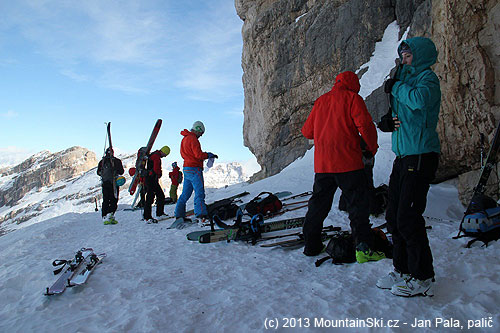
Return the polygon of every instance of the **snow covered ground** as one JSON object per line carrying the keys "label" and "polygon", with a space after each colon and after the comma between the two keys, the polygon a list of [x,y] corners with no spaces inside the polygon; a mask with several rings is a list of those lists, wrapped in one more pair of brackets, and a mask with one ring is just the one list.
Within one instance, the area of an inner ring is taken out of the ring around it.
{"label": "snow covered ground", "polygon": [[[10,233],[0,238],[0,332],[177,332],[182,331],[205,332],[240,332],[263,331],[276,320],[281,332],[287,330],[286,323],[297,331],[329,331],[328,325],[358,325],[345,331],[407,331],[416,320],[431,320],[425,331],[443,331],[443,325],[460,323],[466,330],[469,320],[485,320],[475,323],[494,326],[477,330],[499,331],[500,321],[498,312],[500,265],[497,257],[499,244],[494,242],[486,248],[463,249],[466,239],[454,240],[463,208],[458,201],[456,188],[451,182],[432,186],[426,213],[430,241],[434,256],[437,283],[436,296],[429,298],[419,297],[407,299],[394,296],[388,291],[375,288],[376,279],[391,270],[391,260],[387,259],[378,262],[337,266],[326,263],[317,269],[314,264],[316,258],[305,257],[300,250],[286,250],[279,248],[265,248],[239,242],[203,244],[186,240],[185,234],[199,228],[194,226],[183,230],[168,230],[172,220],[163,221],[156,225],[148,225],[141,221],[141,213],[121,210],[116,213],[119,225],[103,226],[98,212],[63,215]],[[252,193],[244,198],[246,202],[262,191],[290,191],[296,194],[313,189],[313,149],[279,174],[253,184],[244,183],[210,191],[207,202],[245,191]],[[80,247],[91,247],[108,255],[84,286],[66,290],[62,295],[47,297],[42,292],[57,279],[52,273],[51,260],[71,257]],[[375,183],[386,182],[391,166],[389,136],[381,133],[379,139],[381,148],[375,168]],[[347,215],[337,210],[339,194],[325,223],[348,229]],[[398,325],[399,329],[358,327],[364,325]],[[306,208],[276,218],[304,216]],[[372,218],[375,226],[384,222],[383,218]],[[167,206],[167,212],[172,214],[173,206]],[[437,324],[441,320],[455,320]]]}

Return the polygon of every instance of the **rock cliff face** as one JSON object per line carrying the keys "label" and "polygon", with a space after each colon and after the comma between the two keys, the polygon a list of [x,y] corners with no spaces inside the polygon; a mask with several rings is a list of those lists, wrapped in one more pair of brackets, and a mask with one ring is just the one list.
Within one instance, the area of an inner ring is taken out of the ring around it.
{"label": "rock cliff face", "polygon": [[431,16],[432,21],[431,35],[439,51],[438,61],[435,70],[441,80],[442,98],[442,110],[438,130],[442,143],[442,153],[440,174],[444,176],[456,175],[479,167],[479,159],[480,133],[486,134],[488,144],[493,136],[500,114],[500,39],[498,35],[500,28],[500,4],[496,1],[462,1],[442,0],[432,2]]}
{"label": "rock cliff face", "polygon": [[73,147],[64,151],[52,154],[48,151],[44,151],[34,155],[15,167],[8,169],[1,174],[0,181],[1,186],[0,195],[0,207],[5,206],[13,206],[19,200],[23,198],[25,194],[34,189],[38,189],[44,186],[50,185],[60,180],[71,178],[75,176],[80,175],[92,168],[97,166],[98,162],[94,153],[84,148],[78,147]]}
{"label": "rock cliff face", "polygon": [[[244,43],[242,60],[245,101],[244,143],[254,153],[263,170],[257,178],[275,174],[306,151],[311,146],[302,136],[300,130],[316,98],[331,88],[335,75],[344,70],[355,70],[368,60],[388,24],[397,20],[402,32],[409,26],[409,36],[427,36],[433,39],[439,51],[438,63],[434,69],[440,78],[443,98],[441,115],[438,130],[442,144],[441,166],[438,172],[440,180],[479,167],[478,139],[481,132],[491,139],[499,117],[500,93],[500,45],[498,36],[500,6],[496,0],[455,1],[451,0],[290,0],[234,0],[237,13],[244,22],[242,33]],[[387,101],[380,88],[365,99],[375,121],[387,110]]]}

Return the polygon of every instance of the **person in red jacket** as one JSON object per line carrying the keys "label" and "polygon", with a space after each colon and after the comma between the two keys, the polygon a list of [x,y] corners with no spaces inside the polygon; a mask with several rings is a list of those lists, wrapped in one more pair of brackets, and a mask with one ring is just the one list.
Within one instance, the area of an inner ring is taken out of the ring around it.
{"label": "person in red jacket", "polygon": [[205,195],[203,173],[203,163],[204,159],[217,158],[219,157],[211,152],[202,152],[200,143],[198,139],[205,133],[205,125],[200,121],[195,121],[191,130],[184,129],[181,133],[183,137],[180,150],[181,155],[184,160],[183,170],[184,174],[184,184],[182,193],[179,198],[175,210],[175,214],[176,218],[185,218],[186,212],[186,203],[194,190],[195,194],[194,201],[194,212],[196,217],[200,219],[208,218],[208,214],[205,202]]}
{"label": "person in red jacket", "polygon": [[166,214],[164,212],[165,196],[163,190],[159,184],[159,180],[162,176],[161,158],[166,156],[170,153],[170,149],[167,145],[150,154],[146,166],[147,173],[145,179],[146,200],[144,206],[143,218],[149,223],[157,223],[158,221],[152,217],[152,205],[156,196],[156,216],[159,217]]}
{"label": "person in red jacket", "polygon": [[179,185],[182,180],[182,171],[181,173],[179,166],[178,168],[177,162],[173,162],[172,165],[172,170],[169,174],[169,178],[171,179],[171,185],[169,194],[172,201],[171,203],[176,203],[177,201],[177,190]]}
{"label": "person in red jacket", "polygon": [[356,244],[356,257],[358,262],[381,259],[385,257],[382,252],[372,251],[373,245],[373,238],[369,222],[369,201],[366,176],[363,170],[364,166],[362,157],[361,138],[365,141],[368,151],[374,156],[378,149],[376,128],[363,100],[358,94],[360,87],[359,80],[355,73],[347,70],[336,77],[334,87],[315,101],[313,108],[302,129],[302,133],[306,138],[314,140],[315,149],[314,154],[314,167],[315,175],[312,195],[309,201],[303,229],[305,241],[304,254],[308,256],[316,256],[324,250],[324,246],[321,240],[321,234],[324,220],[330,211],[337,188],[341,189],[346,199],[351,227]]}

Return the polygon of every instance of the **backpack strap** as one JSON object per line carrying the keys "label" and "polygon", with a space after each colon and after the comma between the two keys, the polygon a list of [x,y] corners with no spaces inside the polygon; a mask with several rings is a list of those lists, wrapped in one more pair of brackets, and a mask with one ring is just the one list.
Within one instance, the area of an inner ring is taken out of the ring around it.
{"label": "backpack strap", "polygon": [[330,256],[326,256],[326,257],[319,259],[315,262],[315,266],[318,267],[326,261],[330,259],[331,258]]}

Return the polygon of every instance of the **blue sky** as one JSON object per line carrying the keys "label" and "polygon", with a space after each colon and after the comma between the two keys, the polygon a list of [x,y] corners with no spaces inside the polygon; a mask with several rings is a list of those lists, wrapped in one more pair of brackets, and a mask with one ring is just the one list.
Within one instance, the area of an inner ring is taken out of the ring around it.
{"label": "blue sky", "polygon": [[207,131],[200,141],[204,150],[218,154],[220,161],[245,161],[253,156],[243,144],[242,132],[244,99],[241,78],[242,22],[236,13],[233,0],[217,0],[203,1],[185,0],[111,1],[93,0],[77,1],[17,0],[0,2],[0,124],[0,153],[10,152],[33,153],[45,149],[55,152],[77,145],[93,150],[100,156],[103,152],[105,135],[105,122],[112,121],[113,144],[122,152],[134,152],[146,143],[156,119],[163,118],[163,126],[153,148],[169,145],[173,150],[168,160],[179,160],[180,131],[191,126],[195,120],[204,121]]}

